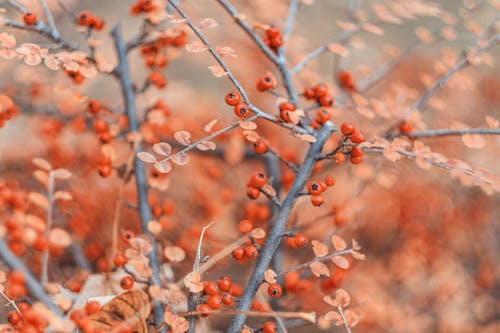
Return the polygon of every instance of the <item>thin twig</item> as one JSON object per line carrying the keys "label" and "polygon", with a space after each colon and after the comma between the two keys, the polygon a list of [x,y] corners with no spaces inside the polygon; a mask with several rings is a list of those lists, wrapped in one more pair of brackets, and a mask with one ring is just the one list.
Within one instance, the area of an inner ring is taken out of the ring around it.
{"label": "thin twig", "polygon": [[53,312],[59,317],[63,317],[63,313],[52,300],[45,292],[43,287],[33,275],[26,267],[22,261],[13,254],[5,243],[4,240],[0,239],[0,258],[13,270],[17,270],[22,271],[25,277],[26,285],[29,290],[34,297],[44,304]]}
{"label": "thin twig", "polygon": [[323,257],[316,257],[313,259],[307,262],[288,268],[288,269],[277,274],[277,276],[282,276],[290,272],[306,268],[312,264],[312,263],[319,262],[328,261],[332,258],[338,256],[340,256],[352,253],[353,249],[348,249],[346,250],[338,251]]}
{"label": "thin twig", "polygon": [[[243,295],[240,300],[238,307],[238,311],[245,311],[249,309],[256,292],[263,280],[264,273],[267,269],[278,246],[281,240],[281,236],[284,231],[290,213],[296,200],[297,193],[301,191],[305,183],[309,177],[316,162],[316,157],[321,151],[327,139],[328,139],[334,128],[332,122],[326,122],[323,126],[317,133],[316,137],[317,141],[310,145],[308,152],[285,199],[269,233],[268,237],[261,254],[248,282]],[[235,316],[228,330],[229,333],[233,333],[240,332],[247,315],[239,313]]]}
{"label": "thin twig", "polygon": [[[159,265],[157,255],[157,247],[155,239],[147,227],[152,218],[151,208],[148,201],[148,190],[147,186],[145,165],[135,156],[134,163],[134,172],[138,201],[141,226],[143,233],[147,235],[152,246],[152,250],[149,254],[149,264],[153,271],[152,282],[156,285],[161,286]],[[131,132],[138,132],[139,130],[137,115],[135,95],[133,84],[130,75],[130,70],[127,58],[127,50],[126,45],[121,36],[120,28],[117,24],[112,30],[115,47],[119,62],[118,69],[121,89],[125,104],[125,110],[128,118],[129,128]],[[163,321],[163,304],[159,302],[154,305],[155,321],[156,327],[159,327]],[[136,147],[137,151],[141,150],[140,142]]]}
{"label": "thin twig", "polygon": [[60,34],[59,33],[53,17],[49,9],[45,0],[38,0],[39,3],[46,18],[52,34],[55,38],[58,38]]}
{"label": "thin twig", "polygon": [[430,130],[418,131],[407,133],[396,133],[390,136],[389,139],[393,139],[397,137],[405,136],[412,139],[423,138],[427,138],[447,136],[460,136],[469,134],[490,135],[500,135],[500,128],[469,128],[467,129],[438,129]]}
{"label": "thin twig", "polygon": [[338,311],[340,314],[345,327],[347,332],[350,333],[352,333],[352,331],[347,322],[343,309],[341,305],[338,305]]}
{"label": "thin twig", "polygon": [[207,225],[203,227],[201,231],[198,245],[195,260],[193,266],[193,271],[196,272],[198,271],[199,265],[201,258],[201,252],[204,235],[207,229],[211,227],[212,226],[214,222],[212,221]]}
{"label": "thin twig", "polygon": [[[287,17],[283,31],[283,37],[285,41],[287,40],[292,32],[294,23],[298,8],[299,2],[298,0],[290,0],[290,3]],[[286,43],[280,49],[281,51],[286,44]]]}
{"label": "thin twig", "polygon": [[[48,175],[47,194],[48,208],[47,206],[46,214],[47,224],[45,228],[44,236],[48,239],[50,234],[51,229],[53,220],[52,216],[54,200],[53,194],[54,190],[54,184],[55,180],[54,171],[50,171]],[[42,255],[41,281],[42,286],[46,285],[48,281],[48,269],[49,255],[49,251],[48,246],[44,251]]]}

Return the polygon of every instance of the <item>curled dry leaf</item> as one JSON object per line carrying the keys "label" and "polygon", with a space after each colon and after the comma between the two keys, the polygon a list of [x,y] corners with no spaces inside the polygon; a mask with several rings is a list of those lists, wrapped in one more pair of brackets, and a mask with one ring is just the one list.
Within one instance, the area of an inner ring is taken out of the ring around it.
{"label": "curled dry leaf", "polygon": [[205,18],[200,21],[199,26],[200,29],[209,28],[214,28],[218,26],[218,24],[216,20],[212,18]]}
{"label": "curled dry leaf", "polygon": [[180,262],[184,260],[186,256],[185,252],[182,248],[175,246],[167,246],[164,250],[164,254],[166,258],[172,262]]}
{"label": "curled dry leaf", "polygon": [[30,192],[29,194],[29,198],[32,203],[40,207],[41,208],[46,209],[49,207],[49,203],[46,197],[43,195],[39,193],[35,192]]}
{"label": "curled dry leaf", "polygon": [[172,168],[172,164],[168,161],[166,160],[162,160],[154,163],[154,165],[155,169],[162,173],[168,173],[170,172]]}
{"label": "curled dry leaf", "polygon": [[338,305],[338,306],[342,306],[343,308],[347,307],[350,303],[351,299],[350,295],[343,289],[338,289],[335,294],[335,299]]}
{"label": "curled dry leaf", "polygon": [[352,239],[352,248],[355,250],[361,250],[362,248],[360,244],[358,243],[356,239]]}
{"label": "curled dry leaf", "polygon": [[362,27],[363,30],[370,33],[381,36],[384,35],[384,30],[379,27],[373,24],[369,23],[365,23]]}
{"label": "curled dry leaf", "polygon": [[133,238],[129,240],[129,243],[132,248],[138,251],[141,255],[145,256],[149,254],[152,250],[152,247],[150,242],[145,236],[141,235]]}
{"label": "curled dry leaf", "polygon": [[177,141],[183,145],[187,146],[188,145],[191,143],[191,133],[185,130],[181,130],[174,133],[174,137]]}
{"label": "curled dry leaf", "polygon": [[72,239],[68,232],[60,228],[52,228],[49,233],[49,241],[50,243],[58,246],[64,248],[68,247],[72,243]]}
{"label": "curled dry leaf", "polygon": [[477,134],[466,134],[462,136],[462,140],[465,145],[469,148],[474,149],[481,149],[485,147],[486,143],[486,142],[483,137]]}
{"label": "curled dry leaf", "polygon": [[303,141],[311,143],[315,143],[317,140],[313,135],[307,134],[296,134],[294,135]]}
{"label": "curled dry leaf", "polygon": [[260,135],[256,132],[252,130],[246,130],[244,131],[243,132],[243,136],[244,134],[246,140],[253,143],[257,142],[260,138]]}
{"label": "curled dry leaf", "polygon": [[58,199],[62,200],[71,200],[73,199],[72,195],[68,192],[67,191],[63,191],[59,190],[61,191],[57,191],[54,193],[54,197],[57,201]]}
{"label": "curled dry leaf", "polygon": [[115,323],[125,323],[132,326],[134,332],[141,333],[147,333],[147,329],[146,320],[151,311],[151,307],[148,295],[144,292],[140,290],[133,290],[116,297],[102,307],[100,311],[88,317],[88,319],[93,329],[110,329]]}
{"label": "curled dry leaf", "polygon": [[261,228],[255,228],[250,232],[250,236],[254,238],[259,239],[264,238],[266,236],[266,232]]}
{"label": "curled dry leaf", "polygon": [[32,161],[34,165],[41,169],[48,171],[52,170],[52,165],[46,160],[42,158],[33,158]]}
{"label": "curled dry leaf", "polygon": [[336,264],[339,268],[346,269],[347,269],[351,266],[350,265],[349,261],[345,258],[341,256],[335,256],[332,258],[332,262]]}
{"label": "curled dry leaf", "polygon": [[331,239],[333,245],[336,251],[341,251],[346,249],[347,247],[347,245],[345,241],[340,237],[336,235],[333,235]]}
{"label": "curled dry leaf", "polygon": [[152,233],[150,234],[157,235],[162,231],[162,227],[160,223],[158,221],[152,220],[147,223],[147,230]]}
{"label": "curled dry leaf", "polygon": [[201,151],[214,150],[216,149],[216,145],[214,142],[208,141],[202,141],[196,145],[197,149],[198,149]]}
{"label": "curled dry leaf", "polygon": [[333,43],[329,45],[327,47],[330,52],[334,53],[343,57],[345,57],[348,55],[349,51],[345,46],[339,43]]}
{"label": "curled dry leaf", "polygon": [[357,325],[359,322],[359,317],[357,313],[351,310],[346,310],[344,313],[344,315],[346,319],[347,324],[349,327],[353,327]]}
{"label": "curled dry leaf", "polygon": [[270,269],[269,269],[265,271],[264,276],[264,280],[269,283],[276,283],[276,280],[277,274],[274,270]]}
{"label": "curled dry leaf", "polygon": [[203,42],[197,41],[193,41],[193,42],[186,44],[186,46],[185,47],[187,52],[192,53],[198,53],[203,52],[207,50],[207,46],[202,43]]}
{"label": "curled dry leaf", "polygon": [[312,240],[312,243],[311,241],[313,251],[316,257],[323,257],[327,255],[329,251],[328,250],[328,246],[325,244],[317,240]]}
{"label": "curled dry leaf", "polygon": [[495,117],[487,116],[485,118],[487,124],[489,128],[496,128],[500,127],[500,122],[499,120],[494,118]]}
{"label": "curled dry leaf", "polygon": [[273,187],[269,184],[265,184],[265,185],[261,187],[262,190],[269,195],[274,197],[275,195],[276,197],[277,193]]}
{"label": "curled dry leaf", "polygon": [[208,66],[208,67],[211,71],[214,76],[219,78],[224,76],[228,75],[228,71],[227,73],[221,66],[217,65],[213,66]]}
{"label": "curled dry leaf", "polygon": [[173,162],[177,165],[181,166],[185,165],[190,162],[189,161],[190,159],[188,155],[184,153],[179,152],[171,156],[172,163]]}
{"label": "curled dry leaf", "polygon": [[184,283],[187,289],[192,293],[198,293],[202,291],[204,287],[201,278],[200,274],[197,272],[191,272],[186,275],[184,279]]}
{"label": "curled dry leaf", "polygon": [[324,275],[328,277],[330,276],[330,271],[326,265],[324,263],[320,262],[314,262],[310,264],[309,267],[310,268],[312,273],[317,277],[322,277],[320,276]]}
{"label": "curled dry leaf", "polygon": [[218,121],[218,119],[214,119],[210,121],[204,126],[204,131],[208,133],[211,133],[214,126]]}
{"label": "curled dry leaf", "polygon": [[228,46],[223,46],[221,47],[215,47],[216,51],[221,57],[228,56],[235,58],[237,57],[236,53],[235,53],[234,49]]}
{"label": "curled dry leaf", "polygon": [[323,301],[331,306],[336,307],[337,305],[337,304],[336,300],[331,297],[330,295],[327,295],[323,297]]}
{"label": "curled dry leaf", "polygon": [[60,179],[67,179],[71,177],[71,172],[65,169],[60,168],[53,171],[53,173],[54,177]]}
{"label": "curled dry leaf", "polygon": [[142,161],[146,163],[154,163],[156,162],[156,158],[151,154],[147,152],[139,152],[138,154],[137,152],[137,157]]}
{"label": "curled dry leaf", "polygon": [[172,149],[171,145],[165,142],[160,142],[155,144],[154,144],[152,148],[154,152],[160,155],[165,156],[169,156],[171,153]]}
{"label": "curled dry leaf", "polygon": [[164,320],[166,324],[170,327],[172,333],[181,333],[186,332],[189,328],[189,322],[183,317],[174,314],[168,311],[167,310],[164,314]]}

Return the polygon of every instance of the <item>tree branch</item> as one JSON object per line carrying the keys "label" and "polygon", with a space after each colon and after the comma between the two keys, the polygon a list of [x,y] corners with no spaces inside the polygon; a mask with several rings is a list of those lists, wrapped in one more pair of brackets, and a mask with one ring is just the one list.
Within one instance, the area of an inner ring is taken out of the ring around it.
{"label": "tree branch", "polygon": [[404,133],[396,133],[389,137],[389,139],[393,139],[397,137],[405,136],[412,139],[423,138],[427,138],[447,136],[459,136],[469,134],[492,135],[500,135],[500,128],[469,128],[467,129],[456,129],[458,130],[450,129],[439,129],[420,131],[411,132],[406,134]]}
{"label": "tree branch", "polygon": [[[134,163],[134,171],[142,232],[147,235],[151,242],[152,250],[149,255],[150,265],[153,271],[152,282],[159,286],[161,285],[159,265],[157,258],[157,246],[154,237],[149,231],[147,227],[148,223],[152,220],[151,208],[148,201],[146,173],[144,164],[135,156]],[[127,58],[127,48],[125,43],[121,36],[120,28],[117,24],[112,31],[115,47],[119,62],[118,67],[119,78],[123,97],[125,104],[125,109],[129,125],[129,131],[134,132],[138,132],[139,130],[134,89],[130,75],[130,70]],[[163,316],[164,312],[162,303],[158,303],[154,305],[155,321],[156,327],[159,327],[163,321]],[[136,152],[141,150],[141,144],[138,144]]]}
{"label": "tree branch", "polygon": [[[316,137],[317,141],[311,145],[303,162],[292,186],[283,202],[280,210],[271,229],[267,240],[263,248],[253,272],[248,282],[244,293],[240,300],[238,308],[239,311],[245,311],[249,309],[256,292],[262,282],[265,270],[267,269],[280,242],[282,233],[284,232],[288,217],[296,200],[297,195],[302,189],[304,185],[311,173],[316,161],[316,157],[321,151],[324,144],[334,129],[332,122],[326,122],[323,126],[317,133]],[[228,330],[229,333],[235,333],[240,332],[246,318],[246,314],[237,314],[234,318]]]}
{"label": "tree branch", "polygon": [[45,0],[40,0],[38,1],[46,18],[52,34],[55,38],[57,38],[61,35],[59,33],[53,17],[49,9]]}

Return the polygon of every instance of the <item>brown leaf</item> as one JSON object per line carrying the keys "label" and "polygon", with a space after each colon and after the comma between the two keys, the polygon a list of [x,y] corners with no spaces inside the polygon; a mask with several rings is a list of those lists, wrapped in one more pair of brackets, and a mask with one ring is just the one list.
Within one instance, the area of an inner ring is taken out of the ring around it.
{"label": "brown leaf", "polygon": [[462,140],[465,145],[469,148],[474,149],[481,149],[485,147],[486,143],[484,139],[481,135],[475,134],[466,134],[462,136]]}
{"label": "brown leaf", "polygon": [[208,133],[211,133],[214,126],[218,121],[218,119],[214,119],[210,121],[204,126],[204,131]]}
{"label": "brown leaf", "polygon": [[359,322],[359,317],[356,312],[355,312],[351,310],[346,310],[344,313],[344,315],[346,319],[346,321],[349,327],[353,327],[357,325]]}
{"label": "brown leaf", "polygon": [[255,122],[251,121],[239,121],[239,127],[245,130],[253,130],[257,129],[257,124]]}
{"label": "brown leaf", "polygon": [[72,239],[68,232],[60,228],[53,228],[50,230],[49,237],[49,241],[50,243],[58,246],[64,248],[68,247],[72,243]]}
{"label": "brown leaf", "polygon": [[335,256],[332,258],[332,262],[334,263],[339,267],[343,269],[348,269],[350,265],[348,260],[345,258],[341,256]]}
{"label": "brown leaf", "polygon": [[352,257],[358,260],[365,260],[366,257],[365,254],[363,254],[357,251],[352,251],[351,253]]}
{"label": "brown leaf", "polygon": [[208,49],[206,45],[199,41],[193,41],[193,42],[186,44],[186,46],[185,47],[187,52],[192,53],[198,53],[206,51]]}
{"label": "brown leaf", "polygon": [[328,277],[330,276],[330,271],[328,268],[324,263],[320,262],[314,262],[310,264],[309,267],[310,268],[312,273],[317,277],[321,277],[321,275],[324,275]]}
{"label": "brown leaf", "polygon": [[306,134],[296,134],[296,138],[297,137],[303,141],[311,143],[313,143],[317,141],[316,137],[312,136],[314,135]]}
{"label": "brown leaf", "polygon": [[256,228],[250,232],[250,236],[257,239],[260,239],[265,237],[266,233],[262,228]]}
{"label": "brown leaf", "polygon": [[186,275],[184,279],[184,283],[186,287],[190,292],[194,293],[198,293],[202,291],[204,287],[201,278],[200,274],[197,272],[191,272]]}
{"label": "brown leaf", "polygon": [[352,239],[352,248],[355,250],[361,250],[362,247],[361,246],[357,241],[356,239]]}
{"label": "brown leaf", "polygon": [[273,187],[269,184],[266,184],[260,188],[266,193],[271,196],[276,196],[277,193]]}
{"label": "brown leaf", "polygon": [[184,317],[180,316],[174,314],[167,310],[164,314],[164,318],[163,318],[165,322],[170,328],[172,332],[173,333],[181,333],[186,332],[189,328],[189,323]]}
{"label": "brown leaf", "polygon": [[174,138],[180,143],[187,146],[188,145],[191,143],[191,133],[185,130],[181,130],[174,133]]}
{"label": "brown leaf", "polygon": [[264,276],[264,280],[269,283],[271,284],[276,282],[277,273],[273,270],[271,269],[269,269],[265,271]]}
{"label": "brown leaf", "polygon": [[340,237],[336,235],[333,235],[331,239],[333,245],[336,251],[341,251],[346,249],[347,247],[347,245],[345,241]]}
{"label": "brown leaf", "polygon": [[155,144],[154,144],[152,148],[154,152],[160,155],[165,156],[169,156],[171,153],[172,149],[171,145],[165,142],[160,142]]}
{"label": "brown leaf", "polygon": [[333,321],[335,324],[336,325],[342,325],[343,323],[343,321],[341,315],[336,311],[330,311],[325,314],[325,319],[329,321]]}
{"label": "brown leaf", "polygon": [[327,255],[329,251],[328,250],[328,246],[325,244],[317,240],[312,240],[311,244],[312,244],[313,251],[316,257],[323,257]]}
{"label": "brown leaf", "polygon": [[100,311],[88,317],[92,327],[96,330],[101,328],[110,329],[113,324],[122,323],[132,327],[134,332],[143,333],[147,333],[146,319],[149,315],[151,311],[151,307],[148,295],[140,290],[133,290],[116,297],[102,307]]}
{"label": "brown leaf", "polygon": [[201,151],[214,150],[216,149],[216,145],[214,142],[208,141],[202,141],[196,145],[196,148],[200,150]]}
{"label": "brown leaf", "polygon": [[35,170],[33,173],[34,178],[39,181],[42,185],[47,186],[49,181],[48,176],[46,172],[42,170]]}
{"label": "brown leaf", "polygon": [[140,152],[138,153],[137,154],[137,158],[146,163],[155,163],[156,161],[156,160],[155,156],[147,152]]}
{"label": "brown leaf", "polygon": [[216,20],[212,18],[205,18],[201,20],[198,27],[201,29],[208,28],[214,28],[218,26],[218,24]]}
{"label": "brown leaf", "polygon": [[217,65],[213,66],[208,66],[208,67],[211,71],[214,76],[219,78],[224,76],[228,75],[228,71],[227,73],[221,66]]}

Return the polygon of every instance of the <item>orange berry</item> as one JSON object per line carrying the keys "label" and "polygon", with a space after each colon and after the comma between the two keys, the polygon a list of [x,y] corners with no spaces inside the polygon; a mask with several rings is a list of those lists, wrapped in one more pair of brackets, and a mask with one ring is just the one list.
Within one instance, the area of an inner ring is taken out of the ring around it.
{"label": "orange berry", "polygon": [[274,333],[278,332],[278,328],[276,324],[277,323],[271,322],[265,322],[262,329],[263,331],[263,333]]}
{"label": "orange berry", "polygon": [[201,316],[202,317],[208,317],[211,311],[211,307],[209,305],[205,304],[201,304],[197,306],[197,311],[202,313]]}
{"label": "orange berry", "polygon": [[331,107],[334,103],[334,98],[330,95],[326,95],[321,97],[318,99],[318,102],[321,106],[326,107]]}
{"label": "orange berry", "polygon": [[165,77],[159,72],[155,71],[152,71],[148,76],[147,81],[148,81],[160,89],[165,87],[167,85],[167,81]]}
{"label": "orange berry", "polygon": [[258,250],[255,246],[251,245],[245,248],[245,254],[247,258],[251,259],[255,259],[258,255],[259,254]]}
{"label": "orange berry", "polygon": [[257,141],[253,143],[253,149],[255,153],[259,154],[263,154],[267,152],[268,150],[268,148],[266,144],[262,139],[258,139]]}
{"label": "orange berry", "polygon": [[90,23],[91,25],[94,18],[94,15],[90,12],[86,10],[85,10],[81,12],[80,12],[77,17],[77,23],[82,26],[90,26]]}
{"label": "orange berry", "polygon": [[247,233],[253,230],[253,223],[249,220],[245,219],[240,221],[238,226],[241,233]]}
{"label": "orange berry", "polygon": [[10,283],[20,284],[24,284],[25,282],[25,276],[23,272],[18,270],[14,270],[8,273],[8,279]]}
{"label": "orange berry", "polygon": [[328,93],[328,87],[327,85],[323,83],[320,83],[316,85],[313,90],[314,91],[314,95],[316,98],[320,98],[327,95]]}
{"label": "orange berry", "polygon": [[320,206],[324,203],[324,199],[322,195],[312,195],[311,198],[311,203],[315,206]]}
{"label": "orange berry", "polygon": [[345,136],[349,135],[353,133],[355,129],[355,127],[352,123],[344,122],[341,126],[341,131]]}
{"label": "orange berry", "polygon": [[238,103],[234,108],[234,112],[236,115],[237,116],[241,118],[247,118],[249,115],[250,117],[250,110],[247,104],[245,103]]}
{"label": "orange berry", "polygon": [[238,104],[239,104],[241,97],[238,91],[234,90],[230,90],[225,96],[225,103],[231,106],[235,106]]}
{"label": "orange berry", "polygon": [[92,114],[96,114],[101,110],[101,106],[99,102],[96,100],[92,99],[88,101],[87,107],[88,111]]}
{"label": "orange berry", "polygon": [[401,122],[398,126],[399,133],[400,132],[404,134],[409,134],[412,132],[413,128],[412,123],[405,119],[401,121]]}
{"label": "orange berry", "polygon": [[325,182],[327,186],[334,186],[336,183],[336,179],[329,175],[325,177]]}
{"label": "orange berry", "polygon": [[360,164],[362,162],[363,158],[364,157],[360,156],[356,157],[352,156],[351,155],[350,160],[351,163],[357,165],[355,164]]}
{"label": "orange berry", "polygon": [[212,281],[213,282],[208,282],[204,287],[203,292],[208,295],[214,295],[218,294],[219,290],[218,289],[217,283]]}
{"label": "orange berry", "polygon": [[132,288],[134,284],[134,279],[130,276],[124,276],[120,281],[120,287],[125,290],[128,290]]}
{"label": "orange berry", "polygon": [[232,306],[234,304],[234,300],[232,295],[228,292],[223,292],[221,296],[222,303],[227,306]]}
{"label": "orange berry", "polygon": [[359,144],[364,142],[365,140],[365,136],[363,132],[358,130],[354,130],[351,134],[351,136],[350,138],[353,143],[357,143]]}
{"label": "orange berry", "polygon": [[239,260],[243,259],[245,256],[245,249],[242,247],[236,247],[236,248],[232,250],[232,254],[234,259]]}
{"label": "orange berry", "polygon": [[232,285],[232,279],[226,276],[217,280],[217,284],[220,290],[223,291],[228,291],[230,290]]}
{"label": "orange berry", "polygon": [[85,307],[85,313],[86,311],[87,315],[91,315],[96,313],[99,312],[99,311],[101,307],[99,302],[95,301],[88,301]]}
{"label": "orange berry", "polygon": [[251,186],[249,186],[247,187],[247,191],[246,193],[248,198],[252,200],[256,200],[259,197],[260,193],[259,189],[255,187]]}
{"label": "orange berry", "polygon": [[114,264],[115,266],[120,267],[124,266],[127,262],[127,258],[122,254],[117,254],[114,258]]}
{"label": "orange berry", "polygon": [[307,87],[306,89],[305,87],[303,94],[305,98],[310,100],[315,98],[315,96],[314,89],[309,87]]}
{"label": "orange berry", "polygon": [[267,183],[267,179],[266,175],[263,172],[257,171],[253,173],[249,180],[247,184],[247,186],[251,186],[254,187],[259,188],[263,186]]}
{"label": "orange berry", "polygon": [[26,12],[23,16],[23,20],[26,25],[33,25],[36,23],[37,19],[37,15],[36,13]]}
{"label": "orange berry", "polygon": [[321,194],[324,190],[324,189],[320,182],[318,181],[309,181],[306,186],[310,195],[317,195]]}
{"label": "orange berry", "polygon": [[10,311],[7,315],[7,319],[8,321],[11,325],[15,325],[21,322],[22,318],[20,314],[17,311],[13,310],[14,311]]}
{"label": "orange berry", "polygon": [[282,288],[280,284],[276,283],[273,283],[268,286],[268,295],[273,298],[279,298],[282,294]]}
{"label": "orange berry", "polygon": [[302,248],[306,247],[309,243],[309,242],[308,238],[304,235],[300,234],[298,234],[294,236],[294,242],[296,247],[298,248]]}
{"label": "orange berry", "polygon": [[128,244],[131,239],[135,237],[135,233],[134,232],[129,230],[125,230],[122,234],[122,240],[126,243]]}
{"label": "orange berry", "polygon": [[364,154],[364,152],[360,149],[357,147],[353,147],[351,150],[351,157],[362,157]]}
{"label": "orange berry", "polygon": [[211,309],[215,310],[219,310],[221,307],[222,300],[220,295],[216,294],[217,295],[212,295],[207,299],[206,303]]}
{"label": "orange berry", "polygon": [[276,85],[276,80],[272,73],[268,72],[266,72],[266,74],[259,78],[259,79],[256,86],[257,90],[262,92],[268,90],[273,89]]}

